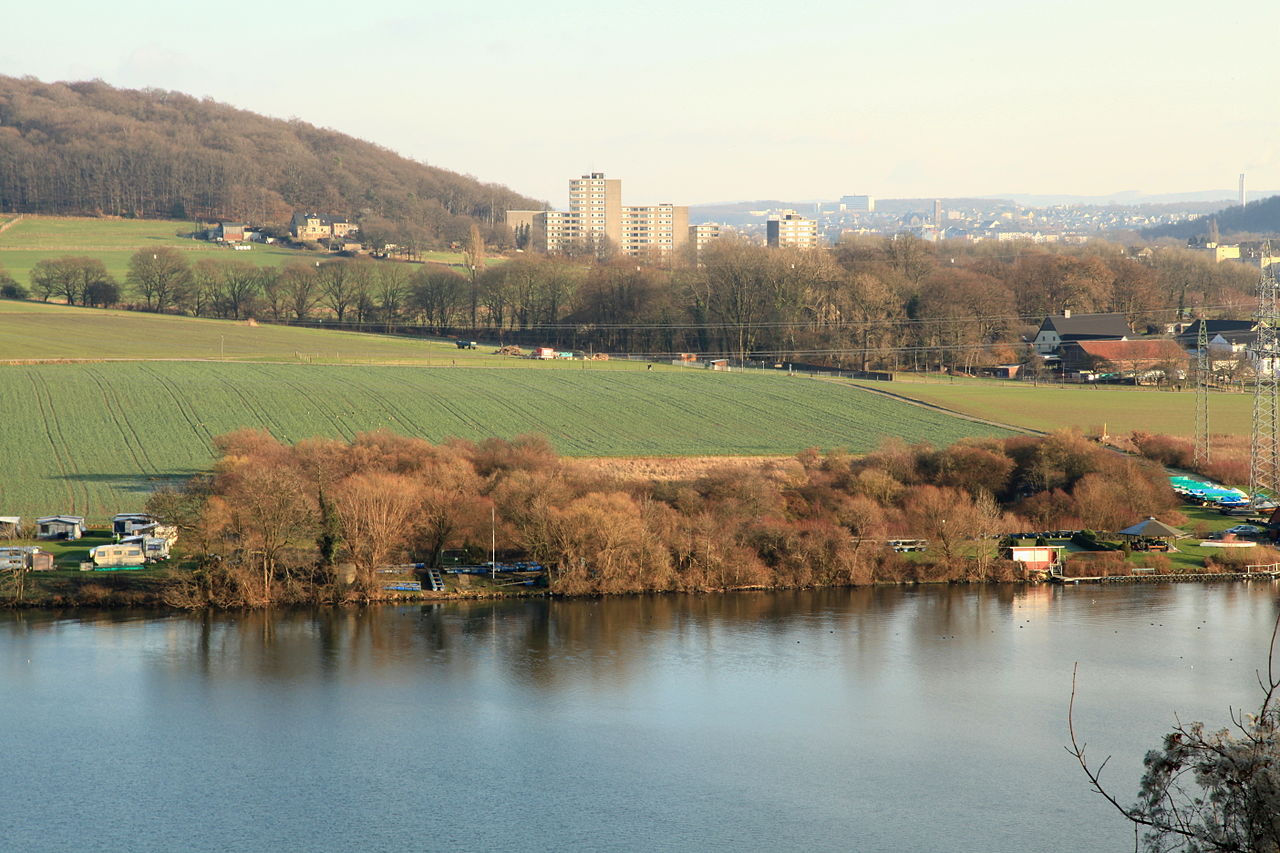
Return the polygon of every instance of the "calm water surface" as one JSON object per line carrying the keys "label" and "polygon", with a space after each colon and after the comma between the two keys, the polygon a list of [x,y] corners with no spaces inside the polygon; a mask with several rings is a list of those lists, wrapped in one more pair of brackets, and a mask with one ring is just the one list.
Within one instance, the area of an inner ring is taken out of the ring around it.
{"label": "calm water surface", "polygon": [[0,615],[0,747],[4,756],[0,848],[17,851],[602,850],[1114,851],[1132,849],[1132,833],[1092,794],[1064,749],[1072,663],[1080,662],[1077,724],[1099,755],[1116,754],[1107,775],[1128,800],[1135,790],[1143,751],[1155,746],[1174,718],[1226,721],[1227,706],[1257,703],[1254,681],[1277,613],[1277,587],[1239,584],[1092,588],[861,590],[558,602],[540,601],[234,615],[113,614],[72,617],[42,612]]}

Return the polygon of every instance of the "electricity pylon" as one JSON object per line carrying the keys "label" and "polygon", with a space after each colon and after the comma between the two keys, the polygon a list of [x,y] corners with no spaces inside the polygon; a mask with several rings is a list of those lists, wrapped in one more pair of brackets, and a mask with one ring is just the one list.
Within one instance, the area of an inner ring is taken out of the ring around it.
{"label": "electricity pylon", "polygon": [[1199,467],[1209,462],[1210,457],[1208,397],[1211,374],[1211,364],[1208,351],[1207,321],[1203,316],[1198,320],[1199,324],[1197,341],[1195,416],[1194,464]]}
{"label": "electricity pylon", "polygon": [[[1280,364],[1280,344],[1277,339],[1277,326],[1280,322],[1276,304],[1280,290],[1272,266],[1264,266],[1257,287],[1258,308],[1255,315],[1257,322],[1257,336],[1253,349],[1253,362],[1255,378],[1251,448],[1250,495],[1255,507],[1280,495],[1280,400],[1280,385],[1276,371]],[[1263,264],[1271,256],[1268,242],[1263,248]]]}

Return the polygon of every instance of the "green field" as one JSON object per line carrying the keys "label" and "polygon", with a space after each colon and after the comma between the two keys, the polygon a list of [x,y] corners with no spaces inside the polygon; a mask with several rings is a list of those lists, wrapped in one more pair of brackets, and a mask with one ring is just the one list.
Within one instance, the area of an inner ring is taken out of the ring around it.
{"label": "green field", "polygon": [[139,508],[153,486],[206,469],[212,460],[211,438],[241,427],[263,427],[288,442],[319,435],[350,438],[359,432],[381,428],[438,441],[451,436],[475,439],[540,432],[565,454],[586,456],[788,454],[810,446],[871,450],[886,434],[944,445],[965,436],[1001,431],[830,383],[776,375],[719,374],[707,371],[567,370],[385,367],[175,362],[127,362],[0,367],[0,410],[6,413],[0,444],[6,459],[0,484],[0,514],[40,515],[72,511],[95,519]]}
{"label": "green field", "polygon": [[[0,361],[56,359],[196,359],[323,362],[406,363],[439,365],[532,366],[532,361],[493,356],[493,347],[459,351],[451,341],[427,340],[331,330],[268,325],[250,325],[241,321],[202,319],[117,310],[89,309],[26,301],[0,301]],[[643,369],[641,365],[593,361],[588,369]],[[548,366],[565,367],[567,362],[547,362]]]}
{"label": "green field", "polygon": [[[101,219],[70,217],[25,216],[0,234],[0,263],[19,283],[30,286],[30,270],[41,260],[66,255],[82,255],[100,259],[115,278],[122,283],[127,273],[129,258],[137,249],[167,246],[189,252],[192,261],[204,258],[245,261],[261,266],[279,265],[293,261],[313,261],[323,258],[324,254],[274,245],[254,244],[250,251],[235,251],[225,246],[178,236],[191,233],[200,227],[192,221],[162,220]],[[461,254],[446,252],[430,252],[423,255],[424,260],[461,266]]]}
{"label": "green field", "polygon": [[[624,361],[544,362],[494,355],[497,342],[484,342],[475,350],[459,350],[451,340],[402,337],[314,328],[293,327],[105,309],[91,309],[27,301],[0,300],[0,362],[51,360],[153,360],[279,361],[309,363],[411,364],[433,366],[475,366],[589,370],[645,370],[646,364]],[[654,369],[677,369],[658,365]]]}
{"label": "green field", "polygon": [[[1123,435],[1135,430],[1184,436],[1194,435],[1194,391],[1179,392],[1119,386],[1040,385],[1036,387],[1026,382],[957,380],[953,382],[901,382],[861,384],[978,417],[1042,431],[1076,427],[1090,433],[1105,427],[1110,435]],[[1251,428],[1252,398],[1246,394],[1221,392],[1210,395],[1210,430],[1216,434],[1248,435]]]}

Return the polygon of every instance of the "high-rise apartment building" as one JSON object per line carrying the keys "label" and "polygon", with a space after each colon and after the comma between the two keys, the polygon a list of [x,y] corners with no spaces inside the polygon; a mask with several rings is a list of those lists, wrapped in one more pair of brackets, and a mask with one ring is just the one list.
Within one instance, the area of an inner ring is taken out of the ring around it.
{"label": "high-rise apartment building", "polygon": [[709,245],[721,237],[721,226],[716,223],[701,223],[688,226],[688,241],[694,250],[695,258],[700,258]]}
{"label": "high-rise apartment building", "polygon": [[770,217],[766,223],[766,242],[769,247],[785,247],[805,249],[817,248],[819,244],[816,220],[806,218],[792,211],[784,211],[779,215]]}
{"label": "high-rise apartment building", "polygon": [[662,253],[671,252],[686,242],[688,226],[688,207],[665,204],[650,206],[626,206],[622,212],[622,237],[619,245],[622,252],[629,255],[637,255],[656,250]]}
{"label": "high-rise apartment building", "polygon": [[[608,179],[597,171],[569,181],[569,210],[544,212],[540,217],[545,228],[545,249],[552,253],[579,250],[600,252],[611,244],[624,254],[637,255],[653,252],[669,253],[684,245],[688,238],[688,207],[668,204],[645,206],[623,206],[621,198],[621,179]],[[508,211],[508,224],[523,222],[523,211]]]}

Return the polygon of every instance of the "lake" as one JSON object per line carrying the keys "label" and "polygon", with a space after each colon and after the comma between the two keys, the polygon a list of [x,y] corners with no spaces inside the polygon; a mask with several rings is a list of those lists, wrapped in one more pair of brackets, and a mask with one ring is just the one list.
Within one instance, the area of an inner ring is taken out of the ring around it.
{"label": "lake", "polygon": [[1179,716],[1225,724],[1229,706],[1253,708],[1260,699],[1253,672],[1263,665],[1277,610],[1277,586],[1259,584],[865,589],[562,601],[537,600],[234,614],[0,612],[0,747],[5,755],[0,847],[14,851],[585,850],[1131,851],[1132,831],[1094,794],[1064,746],[1073,662],[1080,662],[1076,723],[1095,756],[1115,755],[1105,775],[1127,803],[1135,794],[1143,756]]}

